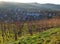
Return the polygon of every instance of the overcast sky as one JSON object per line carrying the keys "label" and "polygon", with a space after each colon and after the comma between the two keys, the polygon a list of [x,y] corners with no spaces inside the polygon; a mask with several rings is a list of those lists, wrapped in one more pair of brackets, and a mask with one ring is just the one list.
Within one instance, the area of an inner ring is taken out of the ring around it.
{"label": "overcast sky", "polygon": [[41,3],[45,4],[43,3],[51,3],[56,4],[60,4],[60,0],[0,0],[1,1],[13,2],[17,2],[26,3],[33,3],[34,2]]}

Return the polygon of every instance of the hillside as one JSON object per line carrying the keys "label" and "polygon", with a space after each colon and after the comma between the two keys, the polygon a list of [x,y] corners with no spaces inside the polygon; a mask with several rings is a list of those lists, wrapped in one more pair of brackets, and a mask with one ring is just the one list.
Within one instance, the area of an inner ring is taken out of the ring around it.
{"label": "hillside", "polygon": [[[32,3],[20,3],[6,2],[1,2],[0,5],[0,44],[60,44],[60,27],[59,29],[60,25],[60,5],[50,4],[46,4]],[[56,28],[57,27],[59,28]]]}
{"label": "hillside", "polygon": [[38,34],[36,34],[32,36],[23,37],[18,40],[18,41],[10,43],[13,44],[60,44],[60,28],[52,28],[48,30]]}
{"label": "hillside", "polygon": [[3,2],[1,3],[0,4],[0,8],[16,8],[17,6],[17,8],[30,9],[35,9],[46,10],[59,11],[60,11],[60,5],[50,4],[45,4],[33,3],[19,3],[7,2]]}
{"label": "hillside", "polygon": [[36,21],[43,19],[45,19],[48,18],[46,19],[55,17],[59,16],[60,17],[59,13],[60,15],[60,5],[50,4],[46,4],[32,3],[20,3],[6,2],[1,2],[0,5],[0,22],[9,23],[15,22],[18,21],[16,22],[27,21],[33,21],[31,20]]}

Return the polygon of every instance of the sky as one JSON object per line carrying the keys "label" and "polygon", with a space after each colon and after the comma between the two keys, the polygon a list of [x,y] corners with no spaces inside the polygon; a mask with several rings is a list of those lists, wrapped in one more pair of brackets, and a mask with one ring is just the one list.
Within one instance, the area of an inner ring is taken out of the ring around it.
{"label": "sky", "polygon": [[60,0],[0,0],[0,3],[2,1],[11,2],[15,2],[26,3],[34,3],[34,2],[43,4],[48,3],[56,4],[60,4]]}

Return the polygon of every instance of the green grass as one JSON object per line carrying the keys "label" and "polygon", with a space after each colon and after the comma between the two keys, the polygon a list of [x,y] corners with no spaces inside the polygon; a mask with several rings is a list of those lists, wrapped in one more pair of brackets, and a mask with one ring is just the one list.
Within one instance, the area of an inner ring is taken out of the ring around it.
{"label": "green grass", "polygon": [[48,30],[41,33],[36,34],[32,36],[28,36],[24,37],[25,36],[22,37],[18,40],[11,43],[9,44],[60,44],[60,28],[52,28]]}

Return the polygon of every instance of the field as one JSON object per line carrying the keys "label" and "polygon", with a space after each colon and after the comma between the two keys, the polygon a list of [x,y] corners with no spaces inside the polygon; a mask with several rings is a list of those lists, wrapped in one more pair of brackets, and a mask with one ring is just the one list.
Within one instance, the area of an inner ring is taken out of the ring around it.
{"label": "field", "polygon": [[36,34],[32,36],[27,36],[23,37],[25,36],[22,37],[18,40],[11,43],[9,44],[60,44],[60,28],[59,27],[57,28],[52,28],[46,31]]}

